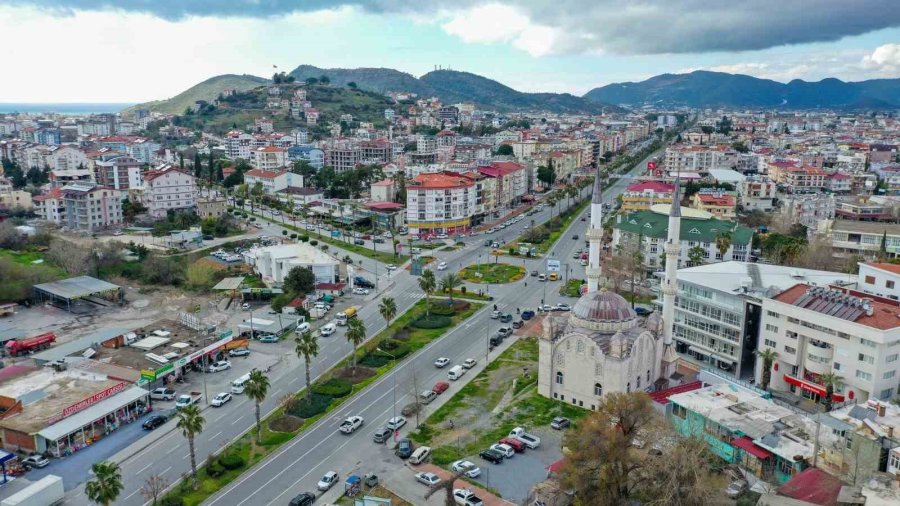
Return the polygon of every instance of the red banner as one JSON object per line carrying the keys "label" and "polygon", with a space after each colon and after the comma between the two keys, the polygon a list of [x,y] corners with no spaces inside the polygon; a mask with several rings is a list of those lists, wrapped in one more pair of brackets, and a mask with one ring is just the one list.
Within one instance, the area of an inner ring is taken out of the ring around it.
{"label": "red banner", "polygon": [[120,383],[102,391],[96,393],[87,398],[65,408],[58,414],[48,420],[48,425],[51,425],[63,419],[81,411],[107,398],[124,391],[126,387],[126,383]]}

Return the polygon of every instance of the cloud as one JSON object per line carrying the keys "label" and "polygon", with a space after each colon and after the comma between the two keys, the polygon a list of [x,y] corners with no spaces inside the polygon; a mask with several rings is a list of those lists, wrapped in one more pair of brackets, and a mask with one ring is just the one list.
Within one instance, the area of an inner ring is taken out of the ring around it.
{"label": "cloud", "polygon": [[314,11],[344,6],[356,7],[370,12],[407,15],[420,20],[435,15],[434,22],[450,33],[472,43],[508,43],[534,55],[602,53],[627,54],[659,54],[757,50],[786,45],[832,41],[881,29],[900,26],[900,12],[894,0],[861,0],[840,2],[833,0],[744,0],[740,2],[697,0],[480,0],[456,0],[450,10],[442,3],[407,0],[158,0],[0,0],[0,3],[19,6],[30,5],[64,14],[78,11],[115,10],[146,13],[168,20],[177,20],[193,16],[272,18],[299,11]]}
{"label": "cloud", "polygon": [[872,53],[864,56],[862,60],[862,67],[867,70],[881,75],[890,76],[895,76],[900,70],[900,44],[885,44],[875,49]]}

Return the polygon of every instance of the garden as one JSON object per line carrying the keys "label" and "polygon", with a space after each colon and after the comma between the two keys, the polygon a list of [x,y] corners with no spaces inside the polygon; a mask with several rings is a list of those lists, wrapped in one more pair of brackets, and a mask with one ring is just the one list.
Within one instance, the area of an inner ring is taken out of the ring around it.
{"label": "garden", "polygon": [[473,283],[484,283],[493,284],[508,283],[520,280],[524,278],[526,274],[526,269],[521,266],[516,266],[504,263],[496,263],[492,264],[486,263],[485,264],[471,265],[464,268],[459,272],[459,276],[464,280]]}

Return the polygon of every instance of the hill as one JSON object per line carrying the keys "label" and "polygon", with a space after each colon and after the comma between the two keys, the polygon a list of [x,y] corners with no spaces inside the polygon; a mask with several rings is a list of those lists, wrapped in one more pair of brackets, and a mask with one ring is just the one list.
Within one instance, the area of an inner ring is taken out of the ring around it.
{"label": "hill", "polygon": [[173,114],[179,114],[199,100],[204,100],[210,102],[216,99],[223,90],[232,88],[242,92],[267,84],[270,80],[250,75],[244,75],[226,74],[213,77],[193,86],[171,98],[139,104],[128,108],[124,112],[140,109],[148,109],[152,111]]}
{"label": "hill", "polygon": [[344,85],[353,82],[360,88],[380,93],[395,91],[409,91],[425,97],[436,96],[446,103],[471,102],[482,108],[502,111],[537,110],[566,113],[599,113],[603,111],[621,110],[617,107],[588,100],[569,94],[545,93],[523,93],[493,80],[471,73],[447,70],[440,70],[427,73],[419,78],[393,69],[381,68],[325,69],[307,65],[302,65],[290,73],[300,81],[308,78],[326,76],[332,83]]}
{"label": "hill", "polygon": [[603,103],[677,105],[696,107],[755,107],[797,109],[813,109],[818,108],[843,109],[892,108],[900,106],[900,79],[884,79],[855,82],[846,82],[833,78],[812,82],[797,79],[786,83],[744,75],[704,71],[696,71],[685,74],[662,74],[640,82],[616,83],[593,89],[583,96],[587,99]]}

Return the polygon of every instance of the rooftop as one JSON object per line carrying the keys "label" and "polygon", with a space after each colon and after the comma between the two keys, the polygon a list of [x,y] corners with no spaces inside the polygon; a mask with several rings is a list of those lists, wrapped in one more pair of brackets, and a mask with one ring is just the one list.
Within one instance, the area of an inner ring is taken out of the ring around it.
{"label": "rooftop", "polygon": [[[750,243],[752,236],[752,231],[733,222],[712,218],[709,213],[689,208],[681,207],[682,217],[680,221],[680,240],[688,241],[715,242],[716,237],[727,231],[731,234],[732,244],[746,245]],[[640,234],[646,237],[663,238],[667,237],[669,204],[660,204],[652,206],[650,211],[637,211],[618,217],[614,227],[629,233]],[[701,218],[697,213],[703,213]]]}
{"label": "rooftop", "polygon": [[63,298],[72,299],[84,297],[94,294],[114,290],[118,290],[120,287],[102,280],[88,276],[79,276],[58,281],[40,284],[34,286],[35,289]]}
{"label": "rooftop", "polygon": [[244,177],[253,177],[265,179],[274,179],[281,176],[286,174],[286,171],[266,171],[259,169],[253,169],[246,172]]}
{"label": "rooftop", "polygon": [[411,183],[409,187],[428,189],[445,189],[467,187],[474,186],[474,182],[469,179],[452,173],[423,173],[416,176]]}
{"label": "rooftop", "polygon": [[262,255],[269,255],[271,258],[284,260],[289,259],[295,259],[297,264],[338,264],[337,260],[313,246],[303,243],[296,243],[257,248],[253,248],[243,254],[257,260]]}
{"label": "rooftop", "polygon": [[774,300],[806,309],[827,316],[841,319],[881,330],[888,330],[900,327],[900,302],[892,301],[888,299],[872,298],[867,294],[845,290],[814,286],[803,283],[794,286],[777,295]]}
{"label": "rooftop", "polygon": [[855,282],[856,276],[843,273],[808,269],[778,265],[730,261],[678,269],[678,280],[732,294],[751,294],[764,297],[770,294],[770,289],[774,288],[779,292],[790,288],[803,281],[818,285],[824,285]]}
{"label": "rooftop", "polygon": [[674,184],[662,181],[652,180],[654,181],[642,181],[633,183],[627,187],[627,192],[640,192],[651,191],[659,193],[670,193],[674,192]]}

